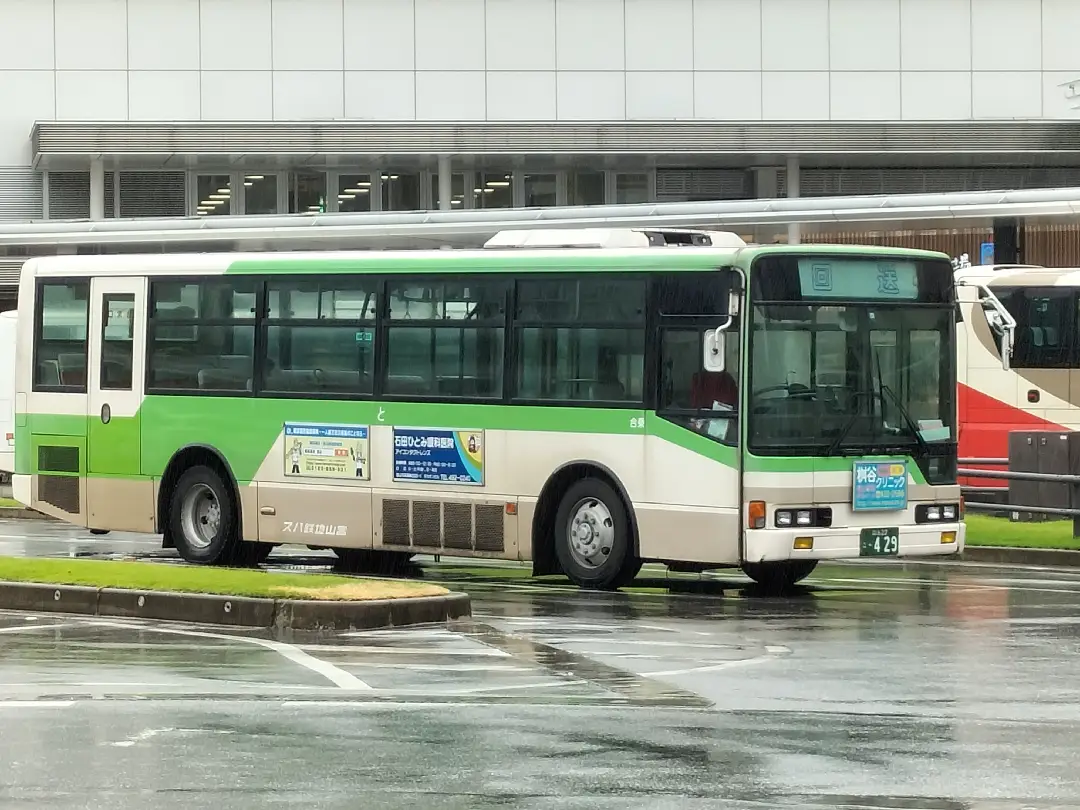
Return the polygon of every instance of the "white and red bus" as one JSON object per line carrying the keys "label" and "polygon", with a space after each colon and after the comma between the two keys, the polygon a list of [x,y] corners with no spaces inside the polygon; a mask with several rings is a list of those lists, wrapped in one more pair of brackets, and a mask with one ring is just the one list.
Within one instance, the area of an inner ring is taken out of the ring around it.
{"label": "white and red bus", "polygon": [[[956,264],[957,295],[963,323],[958,325],[958,368],[959,458],[1007,458],[1009,433],[1015,430],[1080,430],[1080,268],[1051,268],[1029,265],[965,266],[962,260]],[[1005,481],[981,478],[964,483],[979,487],[1006,486]]]}

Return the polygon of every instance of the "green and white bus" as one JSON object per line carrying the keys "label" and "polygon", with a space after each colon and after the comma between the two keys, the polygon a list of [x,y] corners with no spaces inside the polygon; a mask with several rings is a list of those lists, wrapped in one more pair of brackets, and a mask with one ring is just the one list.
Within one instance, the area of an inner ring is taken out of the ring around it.
{"label": "green and white bus", "polygon": [[665,563],[674,571],[738,567],[756,581],[779,587],[804,579],[822,559],[947,556],[964,548],[962,504],[957,480],[955,295],[950,257],[934,252],[865,246],[747,245],[730,233],[649,229],[503,231],[480,250],[452,250],[61,256],[27,260],[19,284],[14,496],[32,508],[89,529],[157,533],[188,562],[255,565],[280,543],[331,549],[356,570],[388,570],[419,554],[530,560],[535,574],[562,573],[582,587],[614,588],[631,582],[645,561]]}

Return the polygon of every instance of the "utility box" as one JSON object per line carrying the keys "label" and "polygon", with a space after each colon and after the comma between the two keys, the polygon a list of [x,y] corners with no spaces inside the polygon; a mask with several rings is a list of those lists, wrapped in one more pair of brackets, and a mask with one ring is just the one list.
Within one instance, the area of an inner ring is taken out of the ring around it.
{"label": "utility box", "polygon": [[[1008,443],[1009,471],[1064,475],[1080,473],[1080,431],[1010,431]],[[1044,507],[1058,509],[1080,508],[1080,497],[1074,498],[1074,490],[1080,491],[1071,484],[1046,481],[1029,481],[1009,480],[1009,503],[1019,520],[1046,520],[1045,516],[1022,512],[1016,513],[1016,506]]]}

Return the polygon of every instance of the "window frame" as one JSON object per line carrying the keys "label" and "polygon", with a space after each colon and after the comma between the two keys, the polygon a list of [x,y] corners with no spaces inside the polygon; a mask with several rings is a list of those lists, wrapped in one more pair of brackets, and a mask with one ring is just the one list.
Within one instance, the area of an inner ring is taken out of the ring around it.
{"label": "window frame", "polygon": [[[146,317],[144,390],[148,396],[187,396],[241,398],[250,398],[256,395],[256,375],[259,362],[259,331],[258,326],[265,303],[265,277],[256,275],[203,274],[178,275],[149,275],[146,302]],[[155,285],[173,283],[193,283],[200,285],[212,281],[238,281],[242,279],[251,280],[254,284],[255,303],[253,316],[249,319],[198,318],[170,321],[168,325],[185,326],[249,326],[253,329],[252,344],[252,366],[251,389],[164,388],[153,385],[153,351],[155,331],[155,308],[156,302]]]}
{"label": "window frame", "polygon": [[[510,404],[511,384],[507,377],[508,358],[512,356],[510,341],[513,311],[519,274],[499,272],[474,272],[458,274],[444,272],[395,274],[382,277],[381,298],[378,303],[378,327],[376,333],[376,372],[374,396],[381,401],[437,403]],[[487,397],[460,397],[435,394],[422,396],[387,392],[389,364],[389,331],[396,328],[467,328],[466,323],[475,328],[503,329],[502,385],[500,394]],[[503,284],[503,315],[501,319],[492,318],[472,321],[440,318],[410,319],[390,319],[390,286],[410,283],[429,284],[436,280],[461,284],[491,282]]]}
{"label": "window frame", "polygon": [[[381,274],[361,273],[335,273],[328,276],[332,279],[362,279],[369,283],[376,297],[373,313],[369,319],[348,320],[300,318],[270,318],[270,294],[272,285],[293,282],[320,282],[326,276],[319,274],[292,274],[259,275],[255,324],[253,390],[256,397],[274,399],[309,399],[351,401],[371,401],[379,384],[379,322],[385,296],[385,279]],[[274,327],[293,327],[336,328],[345,327],[370,328],[373,334],[372,385],[369,392],[308,391],[310,392],[284,391],[266,388],[269,328]]]}
{"label": "window frame", "polygon": [[[63,277],[38,277],[35,282],[34,321],[32,340],[31,381],[31,392],[36,393],[56,393],[88,395],[90,387],[89,357],[91,337],[90,331],[92,296],[92,276],[65,276]],[[85,335],[83,342],[82,355],[85,363],[86,377],[83,385],[54,385],[39,383],[38,378],[39,351],[41,346],[44,315],[44,288],[50,286],[66,286],[71,287],[75,285],[85,285],[86,293],[86,312]]]}
{"label": "window frame", "polygon": [[[1067,301],[1070,322],[1068,333],[1063,336],[1064,349],[1061,360],[1055,364],[1030,365],[1026,361],[1018,362],[1016,349],[1017,341],[1015,336],[1010,366],[1015,369],[1039,371],[1059,371],[1077,367],[1080,356],[1080,294],[1073,288],[1048,285],[1036,285],[1021,284],[996,286],[993,291],[1017,323],[1017,333],[1026,324],[1030,323],[1030,304],[1035,297],[1058,297]],[[1024,317],[1020,317],[1007,305],[1018,295],[1022,295],[1025,305]],[[977,305],[985,319],[987,314],[986,310]],[[1065,294],[1058,296],[1051,296],[1046,293],[1059,292]]]}
{"label": "window frame", "polygon": [[[137,312],[137,297],[134,293],[124,292],[104,292],[102,296],[101,304],[102,308],[100,329],[100,351],[97,388],[101,391],[134,391],[135,378],[134,367],[136,322],[134,317]],[[126,386],[107,385],[105,379],[106,372],[105,359],[105,349],[107,345],[106,331],[109,325],[109,312],[110,302],[117,299],[124,300],[130,300],[132,310],[131,335],[130,340],[117,342],[127,342],[130,355],[131,367],[129,371],[129,377]]]}
{"label": "window frame", "polygon": [[[632,410],[639,411],[653,408],[655,401],[653,369],[657,352],[650,344],[649,337],[654,332],[653,319],[654,272],[622,270],[608,271],[588,271],[583,269],[558,272],[541,272],[518,274],[514,277],[512,308],[507,311],[512,328],[513,357],[507,387],[511,394],[507,401],[515,405],[543,407],[597,408],[611,410]],[[642,338],[642,394],[638,400],[551,399],[520,396],[519,374],[522,370],[522,337],[525,329],[535,328],[566,329],[594,329],[598,331],[639,331]],[[518,319],[517,314],[521,282],[557,281],[565,283],[592,279],[637,281],[643,284],[642,315],[640,321],[590,321],[566,319],[547,321],[540,319]]]}

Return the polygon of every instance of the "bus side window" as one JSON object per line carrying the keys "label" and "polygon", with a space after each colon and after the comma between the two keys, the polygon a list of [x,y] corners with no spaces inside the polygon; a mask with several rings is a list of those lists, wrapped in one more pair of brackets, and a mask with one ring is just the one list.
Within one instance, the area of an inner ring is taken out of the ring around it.
{"label": "bus side window", "polygon": [[39,284],[34,342],[34,369],[33,390],[51,390],[85,394],[87,387],[87,368],[90,280],[75,281],[50,281]]}

